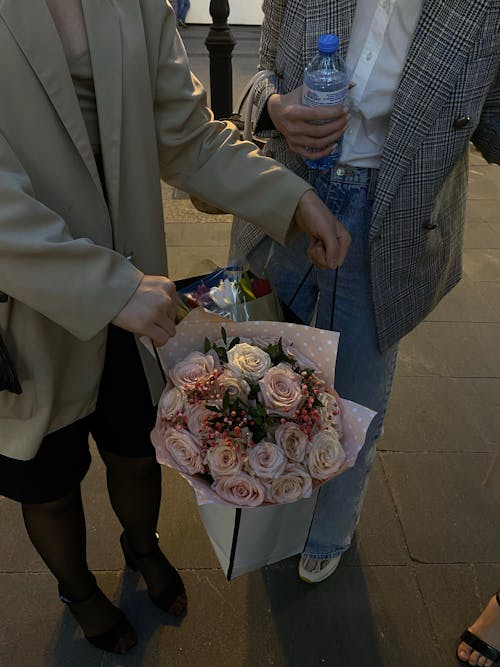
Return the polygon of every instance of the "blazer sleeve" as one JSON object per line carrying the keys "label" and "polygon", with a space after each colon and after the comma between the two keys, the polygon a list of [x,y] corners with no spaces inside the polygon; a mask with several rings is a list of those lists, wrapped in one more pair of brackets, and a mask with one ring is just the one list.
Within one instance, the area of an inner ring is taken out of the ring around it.
{"label": "blazer sleeve", "polygon": [[109,249],[93,244],[89,239],[74,239],[62,218],[37,200],[28,175],[4,136],[0,133],[0,291],[21,302],[55,322],[81,340],[91,339],[112,320],[130,298],[142,279],[142,274],[120,255]]}
{"label": "blazer sleeve", "polygon": [[495,82],[489,92],[483,107],[479,124],[472,138],[474,144],[488,162],[493,163],[500,164],[500,68],[497,73]]}
{"label": "blazer sleeve", "polygon": [[216,206],[254,223],[278,242],[285,244],[290,230],[292,218],[299,200],[311,186],[275,161],[260,154],[252,143],[239,141],[239,134],[234,124],[215,121],[206,104],[206,94],[200,83],[190,72],[184,47],[176,29],[174,15],[165,10],[159,49],[159,63],[156,79],[155,102],[155,119],[161,174],[164,180]]}

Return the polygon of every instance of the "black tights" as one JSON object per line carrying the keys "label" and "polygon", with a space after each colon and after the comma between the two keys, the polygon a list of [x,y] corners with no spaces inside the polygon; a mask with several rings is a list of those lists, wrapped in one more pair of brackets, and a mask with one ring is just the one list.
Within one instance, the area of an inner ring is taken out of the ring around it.
{"label": "black tights", "polygon": [[[66,496],[53,502],[41,504],[23,504],[23,515],[28,534],[35,548],[57,580],[66,596],[75,600],[83,599],[91,594],[94,584],[86,559],[86,535],[85,520],[79,487]],[[127,458],[107,453],[102,455],[107,468],[108,489],[113,508],[126,533],[131,547],[139,553],[149,553],[156,543],[155,535],[161,496],[161,470],[154,458]]]}

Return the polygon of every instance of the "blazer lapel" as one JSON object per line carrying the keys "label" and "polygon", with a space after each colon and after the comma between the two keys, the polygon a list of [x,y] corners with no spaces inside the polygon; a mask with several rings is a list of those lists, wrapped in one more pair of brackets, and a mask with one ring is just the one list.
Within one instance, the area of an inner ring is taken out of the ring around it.
{"label": "blazer lapel", "polygon": [[61,42],[46,3],[42,0],[4,0],[0,5],[0,13],[44,89],[61,121],[88,169],[98,189],[102,192],[98,173],[85,126],[69,71]]}
{"label": "blazer lapel", "polygon": [[374,206],[372,235],[377,232],[376,220],[380,221],[396,192],[402,178],[408,169],[418,149],[428,132],[440,110],[452,92],[457,76],[465,62],[480,24],[481,17],[488,4],[488,0],[425,0],[423,8],[395,97],[389,130],[386,140],[380,168]]}
{"label": "blazer lapel", "polygon": [[99,126],[108,204],[115,224],[118,219],[120,164],[122,121],[122,37],[119,16],[111,0],[82,0],[91,57],[99,121]]}

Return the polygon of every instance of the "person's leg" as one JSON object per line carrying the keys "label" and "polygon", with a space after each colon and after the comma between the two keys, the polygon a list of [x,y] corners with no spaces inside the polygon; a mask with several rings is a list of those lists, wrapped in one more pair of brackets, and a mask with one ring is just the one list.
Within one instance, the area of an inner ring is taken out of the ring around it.
{"label": "person's leg", "polygon": [[[457,655],[460,660],[466,664],[482,667],[490,667],[500,659],[500,592],[491,598],[483,611],[464,635],[457,649]],[[487,645],[483,647],[483,643]]]}
{"label": "person's leg", "polygon": [[[332,330],[340,332],[339,348],[336,367],[335,386],[341,397],[357,402],[378,412],[368,431],[365,443],[353,468],[330,481],[321,488],[310,534],[304,553],[312,559],[328,559],[337,557],[349,547],[359,516],[368,478],[375,456],[375,443],[380,434],[394,375],[397,353],[397,346],[382,353],[378,347],[370,284],[368,242],[371,207],[368,197],[367,178],[369,172],[363,170],[364,175],[337,177],[329,184],[325,178],[318,189],[322,197],[349,230],[353,240],[345,262],[339,272]],[[322,271],[319,276],[320,292],[316,325],[321,328],[330,328],[333,297],[334,272]]]}
{"label": "person's leg", "polygon": [[33,545],[58,582],[61,595],[67,599],[72,614],[81,627],[86,637],[101,648],[125,654],[137,641],[137,637],[128,623],[123,621],[123,615],[97,587],[94,576],[88,568],[86,557],[86,528],[79,487],[62,498],[47,503],[22,505],[24,521],[28,534]]}
{"label": "person's leg", "polygon": [[105,366],[100,386],[96,410],[92,418],[91,430],[106,466],[108,490],[112,506],[125,532],[122,538],[122,546],[145,578],[150,596],[159,607],[178,615],[185,611],[187,602],[181,578],[158,547],[158,540],[156,532],[161,499],[161,469],[155,458],[155,452],[150,440],[150,433],[156,420],[156,410],[151,401],[149,389],[133,334],[111,326],[109,332]]}
{"label": "person's leg", "polygon": [[183,28],[186,22],[187,14],[190,8],[190,4],[189,0],[178,0],[178,4],[177,15],[178,20],[181,24]]}
{"label": "person's leg", "polygon": [[125,653],[138,639],[121,611],[112,604],[97,587],[94,576],[89,570],[86,558],[86,529],[79,484],[87,472],[90,462],[87,419],[83,419],[45,437],[35,458],[29,461],[18,461],[0,456],[0,493],[21,503],[24,520],[28,535],[33,545],[59,584],[60,593],[68,603],[72,613],[89,640],[103,649]]}

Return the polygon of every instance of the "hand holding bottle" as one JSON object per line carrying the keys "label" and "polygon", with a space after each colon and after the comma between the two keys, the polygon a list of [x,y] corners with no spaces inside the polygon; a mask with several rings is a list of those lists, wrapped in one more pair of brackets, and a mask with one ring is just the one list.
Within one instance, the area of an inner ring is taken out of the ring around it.
{"label": "hand holding bottle", "polygon": [[268,99],[267,108],[270,117],[276,129],[282,134],[291,150],[304,157],[311,157],[311,152],[314,151],[314,157],[319,158],[329,155],[344,132],[348,121],[348,106],[306,106],[302,104],[303,87],[301,86],[289,93],[282,95],[274,94]]}

